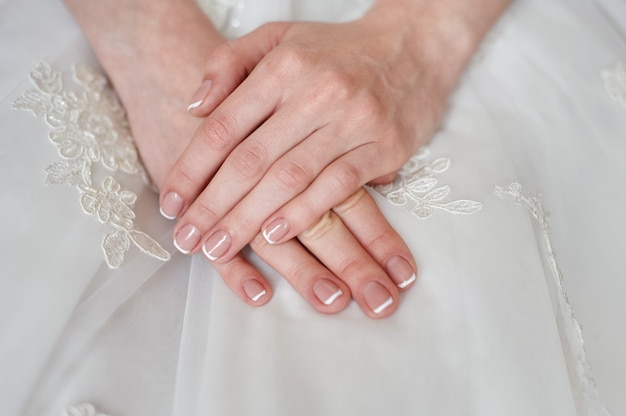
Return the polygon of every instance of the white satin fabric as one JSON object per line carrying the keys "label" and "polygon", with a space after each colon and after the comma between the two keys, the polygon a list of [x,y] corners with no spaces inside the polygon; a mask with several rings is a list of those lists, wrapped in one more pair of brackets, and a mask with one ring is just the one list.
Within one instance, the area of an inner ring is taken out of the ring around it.
{"label": "white satin fabric", "polygon": [[[45,168],[61,158],[47,137],[51,127],[27,112],[12,110],[12,103],[34,88],[28,76],[36,60],[43,59],[64,72],[64,87],[76,88],[70,76],[73,63],[98,65],[68,12],[59,1],[5,0],[0,3],[0,180],[3,192],[0,261],[0,411],[1,415],[57,415],[80,402],[94,405],[73,408],[68,414],[149,415],[585,415],[626,414],[626,332],[623,328],[625,283],[620,260],[626,247],[626,187],[626,76],[618,64],[626,64],[626,4],[618,0],[528,0],[515,2],[488,37],[457,89],[442,129],[415,162],[395,191],[426,177],[431,189],[412,195],[430,209],[417,216],[411,204],[399,205],[371,190],[383,211],[411,248],[420,266],[419,282],[403,296],[397,314],[383,321],[367,320],[355,304],[334,317],[317,314],[272,270],[257,262],[276,288],[273,300],[261,309],[248,308],[229,291],[212,268],[200,256],[188,257],[175,252],[170,240],[171,223],[158,216],[157,196],[136,177],[116,173],[118,181],[137,194],[136,223],[173,254],[165,263],[131,248],[119,270],[109,269],[102,254],[103,225],[82,211],[75,187],[46,185]],[[225,1],[205,5],[227,36],[237,36],[268,20],[289,19],[349,20],[363,13],[369,2],[295,0]],[[570,304],[584,330],[586,357]],[[468,206],[457,201],[473,201],[472,213],[458,213]]]}

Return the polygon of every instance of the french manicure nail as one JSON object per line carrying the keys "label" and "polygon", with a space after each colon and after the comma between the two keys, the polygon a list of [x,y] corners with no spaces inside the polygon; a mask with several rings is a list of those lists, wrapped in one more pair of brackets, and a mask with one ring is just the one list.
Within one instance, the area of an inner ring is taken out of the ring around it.
{"label": "french manicure nail", "polygon": [[217,231],[209,237],[202,247],[203,251],[207,258],[213,261],[216,260],[224,254],[230,247],[231,243],[231,239],[229,234],[223,231]]}
{"label": "french manicure nail", "polygon": [[386,309],[393,304],[394,301],[391,295],[383,285],[375,281],[368,282],[363,288],[362,293],[363,297],[368,307],[377,315],[381,313]]}
{"label": "french manicure nail", "polygon": [[285,218],[279,218],[272,221],[268,226],[263,229],[263,236],[269,244],[274,244],[277,242],[287,234],[289,230],[289,224]]}
{"label": "french manicure nail", "polygon": [[176,234],[173,242],[175,246],[178,250],[184,254],[188,254],[199,242],[201,238],[201,234],[197,227],[191,224],[187,224],[180,229]]}
{"label": "french manicure nail", "polygon": [[325,279],[320,279],[316,281],[313,287],[313,291],[315,295],[321,302],[327,306],[332,304],[335,300],[343,294],[343,292],[336,284],[329,280]]}
{"label": "french manicure nail", "polygon": [[257,302],[260,298],[267,294],[267,292],[263,286],[255,280],[250,279],[245,281],[242,286],[245,293],[253,302]]}
{"label": "french manicure nail", "polygon": [[172,220],[176,218],[180,213],[182,209],[184,204],[184,200],[178,193],[171,191],[165,195],[161,204],[160,209],[161,215],[168,219]]}
{"label": "french manicure nail", "polygon": [[191,99],[187,111],[197,108],[202,104],[208,95],[210,91],[213,82],[209,79],[203,82],[198,89],[194,94]]}
{"label": "french manicure nail", "polygon": [[395,256],[388,260],[386,266],[386,270],[389,275],[393,280],[399,288],[404,289],[416,280],[416,275],[415,273],[409,264],[403,257],[399,256]]}

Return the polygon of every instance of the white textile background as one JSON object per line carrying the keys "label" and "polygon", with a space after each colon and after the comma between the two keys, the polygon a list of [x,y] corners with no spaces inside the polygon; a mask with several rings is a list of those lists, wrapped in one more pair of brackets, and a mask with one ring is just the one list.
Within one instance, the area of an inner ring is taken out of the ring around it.
{"label": "white textile background", "polygon": [[[429,175],[450,190],[440,203],[467,199],[482,204],[477,212],[459,216],[436,206],[428,218],[420,219],[406,206],[396,206],[372,189],[380,207],[414,252],[421,269],[418,284],[403,296],[398,313],[384,321],[367,320],[355,304],[336,316],[317,315],[276,273],[259,263],[275,287],[274,300],[257,310],[240,303],[201,256],[190,258],[175,252],[170,241],[170,223],[159,216],[156,196],[137,178],[122,174],[114,176],[137,194],[136,223],[173,254],[165,263],[131,249],[119,270],[108,269],[100,249],[104,226],[81,210],[77,190],[67,185],[46,186],[45,167],[61,158],[46,136],[51,128],[31,114],[12,109],[12,103],[33,87],[28,78],[36,60],[45,60],[63,72],[65,88],[76,88],[70,75],[73,63],[99,66],[61,1],[5,0],[0,5],[0,179],[3,195],[0,257],[0,413],[8,415],[58,415],[69,406],[90,401],[104,415],[377,415],[570,415],[605,414],[602,404],[614,415],[626,414],[626,332],[623,328],[625,283],[619,261],[626,246],[626,189],[626,74],[619,64],[626,66],[626,4],[617,0],[589,1],[526,0],[516,2],[489,35],[454,95],[444,125],[423,154],[413,160],[420,166],[440,161],[446,168]],[[222,1],[205,4],[227,36],[238,36],[267,20],[286,19],[348,20],[361,14],[369,1]],[[586,352],[600,393],[597,398],[573,321],[559,286],[559,271],[578,321],[582,324]],[[494,186],[507,187],[519,182],[522,194],[495,195]],[[425,170],[405,174],[408,181],[418,178]],[[546,212],[550,229],[542,221],[541,206]]]}

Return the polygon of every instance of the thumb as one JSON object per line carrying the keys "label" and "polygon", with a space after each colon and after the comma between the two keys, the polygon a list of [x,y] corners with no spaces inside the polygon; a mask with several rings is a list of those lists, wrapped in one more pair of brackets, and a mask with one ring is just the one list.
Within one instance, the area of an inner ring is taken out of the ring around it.
{"label": "thumb", "polygon": [[241,84],[263,58],[274,48],[279,44],[282,37],[291,24],[286,22],[265,24],[252,32],[239,38],[218,45],[209,56],[206,64],[202,83],[191,99],[188,109],[189,113],[197,117],[206,117],[231,93]]}

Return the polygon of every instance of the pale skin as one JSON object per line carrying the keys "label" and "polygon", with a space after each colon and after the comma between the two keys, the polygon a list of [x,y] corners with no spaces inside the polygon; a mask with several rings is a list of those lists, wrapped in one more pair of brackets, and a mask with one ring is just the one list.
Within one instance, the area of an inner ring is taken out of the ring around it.
{"label": "pale skin", "polygon": [[215,48],[208,58],[201,85],[191,97],[189,108],[191,114],[205,118],[188,146],[165,179],[161,195],[161,206],[166,215],[177,218],[174,239],[185,252],[202,252],[215,264],[229,261],[261,231],[268,244],[279,244],[298,236],[323,214],[338,205],[365,184],[387,182],[414,151],[427,142],[438,127],[449,95],[481,40],[508,4],[509,0],[379,0],[362,19],[344,24],[300,23],[270,23],[246,36]]}
{"label": "pale skin", "polygon": [[[382,216],[369,196],[359,188],[364,183],[389,181],[395,171],[436,130],[447,97],[479,41],[507,5],[507,0],[444,0],[436,2],[417,0],[380,0],[362,20],[342,25],[299,23],[270,24],[241,39],[226,44],[192,1],[152,2],[141,0],[105,2],[66,0],[123,100],[143,159],[161,193],[162,213],[179,219],[174,231],[175,243],[186,254],[203,250],[235,293],[252,306],[266,303],[271,296],[271,286],[238,252],[248,241],[256,252],[283,275],[320,312],[333,313],[345,308],[351,295],[370,318],[387,317],[397,309],[399,292],[413,285],[417,268],[408,249]],[[207,118],[194,120],[180,110],[192,94],[189,110],[194,116]],[[196,78],[205,80],[194,95]]]}
{"label": "pale skin", "polygon": [[[68,6],[81,26],[126,108],[133,133],[144,162],[158,188],[164,189],[167,174],[173,167],[202,123],[202,119],[193,117],[187,113],[188,100],[196,88],[198,79],[202,79],[206,57],[219,52],[223,39],[202,14],[193,1],[155,2],[144,0],[112,0],[105,2],[78,0],[65,0]],[[362,189],[346,198],[300,233],[297,239],[289,239],[279,245],[272,245],[259,233],[252,237],[250,245],[255,252],[289,281],[300,294],[317,310],[323,313],[335,313],[345,308],[352,298],[359,304],[366,315],[372,318],[387,318],[397,309],[400,292],[412,286],[417,272],[417,266],[408,248],[384,218],[370,196]],[[213,264],[228,286],[247,304],[258,306],[268,303],[273,291],[266,279],[238,252],[227,260]],[[213,82],[217,91],[222,90],[224,99],[236,85],[231,78]]]}

